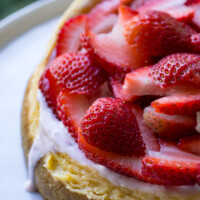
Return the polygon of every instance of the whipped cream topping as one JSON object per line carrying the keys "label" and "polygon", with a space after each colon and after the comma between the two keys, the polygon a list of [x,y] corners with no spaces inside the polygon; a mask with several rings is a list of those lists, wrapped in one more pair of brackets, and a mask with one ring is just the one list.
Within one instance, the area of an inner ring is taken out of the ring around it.
{"label": "whipped cream topping", "polygon": [[38,89],[38,99],[40,106],[39,130],[39,134],[34,141],[30,151],[28,160],[29,180],[26,184],[26,189],[31,192],[35,191],[34,176],[34,169],[39,160],[45,155],[49,153],[54,153],[59,152],[68,154],[71,158],[79,162],[83,165],[86,165],[95,169],[99,172],[99,174],[107,179],[116,185],[132,189],[136,189],[144,191],[159,192],[171,192],[184,194],[193,193],[200,193],[200,187],[196,185],[192,186],[177,186],[169,187],[151,184],[128,177],[117,173],[101,165],[97,164],[86,158],[85,154],[79,149],[78,145],[71,136],[67,129],[63,124],[61,120],[60,122],[54,115],[52,111],[47,105],[43,96],[41,92]]}

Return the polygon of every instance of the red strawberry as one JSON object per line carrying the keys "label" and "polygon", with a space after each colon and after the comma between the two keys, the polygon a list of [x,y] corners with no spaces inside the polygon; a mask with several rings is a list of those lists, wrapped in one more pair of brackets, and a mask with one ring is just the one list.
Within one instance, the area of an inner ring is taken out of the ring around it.
{"label": "red strawberry", "polygon": [[90,144],[104,151],[111,152],[122,155],[127,155],[131,156],[134,155],[138,157],[145,155],[145,145],[143,142],[139,128],[135,116],[132,112],[128,105],[122,101],[117,99],[107,98],[101,98],[96,100],[93,104],[89,109],[83,119],[81,123],[81,135],[83,135],[86,141]]}
{"label": "red strawberry", "polygon": [[161,87],[161,88],[165,88],[170,86],[184,84],[192,83],[199,84],[200,82],[200,56],[195,54],[188,54],[184,53],[182,54],[178,53],[180,54],[174,54],[166,57],[156,64],[154,66],[152,69],[151,75],[155,83]]}
{"label": "red strawberry", "polygon": [[183,154],[175,153],[162,152],[160,153],[154,153],[154,155],[146,157],[142,160],[143,167],[142,168],[142,174],[147,178],[148,182],[155,184],[166,185],[171,186],[192,185],[196,183],[197,181],[197,165],[199,162],[199,157],[185,156]]}
{"label": "red strawberry", "polygon": [[133,95],[132,95],[124,90],[123,89],[123,84],[111,77],[110,80],[110,86],[113,93],[114,97],[125,101],[135,101],[140,97]]}
{"label": "red strawberry", "polygon": [[195,154],[200,155],[200,135],[196,135],[194,136],[183,138],[181,139],[178,145],[178,147],[184,150]]}
{"label": "red strawberry", "polygon": [[57,43],[56,48],[56,56],[69,52],[71,53],[75,53],[79,50],[80,44],[80,36],[83,31],[85,27],[86,20],[86,16],[85,15],[81,15],[67,21],[63,26],[60,31],[58,35]]}
{"label": "red strawberry", "polygon": [[142,6],[138,5],[140,6],[134,7],[137,1],[133,3],[131,7],[133,8],[135,7],[136,9],[138,11],[142,13],[152,10],[161,11],[165,12],[169,14],[176,19],[180,21],[191,21],[194,15],[194,9],[191,8],[184,5],[184,4],[186,0],[181,0],[177,1],[171,0],[158,0],[160,1],[154,0],[146,0]]}
{"label": "red strawberry", "polygon": [[81,94],[86,94],[90,93],[96,89],[101,85],[103,84],[107,77],[106,76],[105,72],[94,63],[87,53],[67,53],[57,58],[51,63],[50,68],[51,73],[53,74],[57,81],[63,85],[68,89],[70,93]]}
{"label": "red strawberry", "polygon": [[151,106],[155,108],[156,112],[158,112],[170,115],[187,115],[194,114],[198,111],[200,111],[200,92],[199,92],[192,94],[193,93],[174,94],[170,96],[159,98],[161,99],[156,100],[151,103]]}
{"label": "red strawberry", "polygon": [[198,164],[197,167],[197,182],[200,187],[200,164]]}
{"label": "red strawberry", "polygon": [[93,49],[95,54],[99,59],[100,61],[104,61],[109,64],[106,65],[102,64],[101,66],[112,75],[117,71],[122,71],[127,72],[128,70],[127,69],[131,70],[142,66],[149,63],[149,57],[144,55],[130,47],[126,41],[123,35],[123,26],[125,22],[126,21],[136,15],[136,13],[132,11],[128,8],[120,6],[119,10],[119,15],[117,23],[114,26],[111,32],[107,34],[95,34],[91,32],[88,32],[89,41],[90,45],[89,46]]}
{"label": "red strawberry", "polygon": [[189,136],[196,133],[195,127],[196,125],[196,117],[194,116],[186,116],[172,115],[168,115],[160,113],[157,113],[153,108],[149,106],[144,109],[144,113],[143,117],[146,124],[160,137],[166,139],[172,140],[176,140],[182,137]]}
{"label": "red strawberry", "polygon": [[190,38],[191,34],[195,33],[195,31],[185,24],[176,20],[172,17],[166,13],[158,11],[149,11],[149,12],[138,15],[132,18],[132,19],[125,23],[124,36],[125,34],[126,39],[132,48],[143,54],[154,56],[162,56],[167,55],[172,53],[189,51],[189,52],[193,51],[191,49]]}
{"label": "red strawberry", "polygon": [[123,82],[125,74],[131,71],[131,69],[127,67],[123,67],[117,66],[116,65],[109,62],[97,55],[95,50],[91,44],[91,39],[90,34],[88,30],[85,30],[81,35],[81,39],[80,37],[82,47],[85,48],[98,64],[100,66],[106,71],[113,77],[121,82]]}
{"label": "red strawberry", "polygon": [[143,119],[143,110],[140,106],[134,105],[130,105],[132,111],[136,117],[141,133],[144,142],[146,146],[147,154],[149,154],[149,151],[160,151],[160,146],[157,137],[155,135],[154,131],[151,130],[145,123]]}
{"label": "red strawberry", "polygon": [[191,43],[194,47],[194,51],[198,52],[200,49],[200,33],[196,33],[198,34],[193,34],[190,39],[191,39]]}
{"label": "red strawberry", "polygon": [[120,3],[120,0],[110,0],[108,1],[102,1],[101,3],[97,4],[97,6],[92,9],[88,16],[87,28],[89,28],[92,32],[97,33],[103,33],[111,31],[111,30],[113,26],[117,20],[117,16],[115,13],[117,10]]}
{"label": "red strawberry", "polygon": [[47,105],[52,109],[54,114],[59,118],[57,114],[56,104],[56,100],[58,95],[62,89],[63,87],[62,85],[57,82],[57,81],[51,73],[49,69],[47,69],[43,74],[40,79],[39,84],[39,88],[43,94],[45,98]]}
{"label": "red strawberry", "polygon": [[66,127],[68,127],[68,130],[71,135],[77,140],[77,133],[80,122],[85,114],[91,103],[86,96],[82,95],[74,94],[69,94],[69,92],[65,89],[63,89],[57,98],[57,111],[60,118],[63,122]]}
{"label": "red strawberry", "polygon": [[141,96],[146,95],[163,95],[165,94],[167,90],[161,88],[154,83],[152,78],[150,75],[150,73],[152,69],[152,67],[144,67],[137,69],[127,74],[126,74],[124,83],[123,88],[124,91],[123,92],[128,94],[129,96],[132,95],[137,95]]}
{"label": "red strawberry", "polygon": [[134,0],[133,2],[132,0],[130,7],[132,8],[130,9],[137,10],[138,10],[142,7],[147,3],[150,1],[148,0]]}
{"label": "red strawberry", "polygon": [[185,3],[185,5],[189,6],[192,5],[200,3],[200,0],[187,0]]}
{"label": "red strawberry", "polygon": [[109,14],[105,15],[102,13],[96,13],[96,15],[95,16],[91,15],[87,16],[89,17],[87,27],[88,29],[95,33],[107,33],[111,31],[113,27],[114,23],[115,24],[117,20],[117,14]]}
{"label": "red strawberry", "polygon": [[121,174],[140,179],[142,179],[141,172],[141,159],[134,157],[125,156],[116,154],[109,152],[103,151],[96,147],[89,144],[81,134],[79,131],[78,138],[78,142],[79,146],[81,149],[85,154],[87,158],[95,162],[107,167],[116,172]]}
{"label": "red strawberry", "polygon": [[194,25],[195,29],[196,27],[199,32],[200,28],[200,1],[198,0],[187,0],[185,4],[190,8],[194,9],[195,13],[194,12],[194,16],[192,20],[192,25]]}

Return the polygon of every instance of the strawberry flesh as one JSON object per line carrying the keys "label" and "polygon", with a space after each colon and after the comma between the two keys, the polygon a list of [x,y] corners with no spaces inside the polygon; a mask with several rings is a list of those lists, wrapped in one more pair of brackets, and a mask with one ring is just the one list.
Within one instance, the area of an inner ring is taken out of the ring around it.
{"label": "strawberry flesh", "polygon": [[52,74],[49,69],[46,69],[42,76],[41,77],[39,83],[39,88],[43,94],[45,98],[47,104],[49,108],[51,108],[53,112],[56,116],[58,119],[59,117],[57,113],[57,109],[56,107],[57,101],[57,97],[62,89],[63,88],[62,84],[58,83],[57,81]]}
{"label": "strawberry flesh", "polygon": [[191,41],[191,44],[195,47],[193,47],[195,52],[196,52],[200,51],[200,34],[198,33],[191,35],[191,39],[190,37]]}
{"label": "strawberry flesh", "polygon": [[70,93],[79,94],[88,94],[90,93],[99,87],[104,83],[107,78],[106,73],[101,69],[103,68],[98,67],[96,63],[90,58],[88,53],[66,53],[57,58],[51,63],[50,68],[51,73],[54,75],[55,79],[67,89],[68,89]]}
{"label": "strawberry flesh", "polygon": [[141,158],[125,156],[112,153],[113,152],[109,152],[103,151],[96,147],[89,144],[81,134],[79,130],[78,137],[78,143],[80,148],[85,154],[87,158],[97,163],[107,167],[112,170],[118,173],[131,177],[142,179],[141,172],[140,174],[141,164]]}
{"label": "strawberry flesh", "polygon": [[196,135],[194,136],[183,138],[181,139],[178,145],[178,147],[184,150],[185,151],[187,151],[195,154],[200,155],[200,135]]}
{"label": "strawberry flesh", "polygon": [[177,1],[171,0],[158,0],[160,1],[154,0],[142,0],[145,2],[142,4],[138,4],[137,1],[141,2],[139,1],[141,0],[138,0],[134,1],[131,7],[134,9],[134,8],[138,11],[142,13],[152,10],[161,11],[165,12],[169,14],[177,20],[186,22],[191,21],[194,15],[194,9],[190,7],[188,7],[184,5],[186,1],[187,0],[181,0]]}
{"label": "strawberry flesh", "polygon": [[155,84],[150,74],[152,67],[143,67],[126,74],[124,83],[123,88],[124,91],[123,92],[128,94],[131,95],[136,95],[140,96],[147,95],[164,95],[166,91]]}
{"label": "strawberry flesh", "polygon": [[149,11],[145,13],[141,14],[134,17],[130,20],[125,23],[125,27],[124,34],[128,42],[132,48],[143,54],[154,56],[162,56],[178,52],[193,51],[190,42],[190,38],[191,34],[196,33],[195,31],[185,24],[181,22],[179,22],[168,14],[163,12],[157,11]]}
{"label": "strawberry flesh", "polygon": [[192,94],[193,93],[188,93],[174,94],[170,96],[160,98],[152,102],[151,105],[155,110],[157,112],[166,114],[171,115],[192,115],[196,113],[196,112],[200,110],[200,92],[199,92]]}
{"label": "strawberry flesh", "polygon": [[178,54],[174,54],[166,57],[164,58],[156,64],[154,66],[152,69],[151,76],[156,84],[162,88],[165,88],[170,86],[190,83],[199,84],[200,82],[200,56],[195,54],[179,53]]}
{"label": "strawberry flesh", "polygon": [[104,151],[111,152],[121,155],[126,155],[131,156],[133,155],[137,157],[144,156],[145,152],[145,145],[143,142],[140,130],[136,119],[129,106],[122,101],[118,99],[108,98],[101,98],[96,100],[93,104],[88,110],[81,123],[81,133],[87,142],[92,145]]}
{"label": "strawberry flesh", "polygon": [[121,81],[115,80],[115,79],[111,77],[110,79],[110,83],[111,91],[112,91],[115,98],[120,99],[126,101],[133,101],[135,102],[139,97],[135,95],[132,95],[124,90],[123,89],[123,84],[119,82]]}
{"label": "strawberry flesh", "polygon": [[85,27],[86,20],[86,16],[85,15],[81,15],[79,16],[78,16],[69,20],[64,24],[59,33],[58,36],[56,47],[56,56],[59,56],[63,54],[68,52],[72,53],[76,53],[79,50],[80,46],[80,36],[83,31]]}
{"label": "strawberry flesh", "polygon": [[136,105],[130,105],[132,111],[136,117],[141,133],[142,137],[146,147],[146,152],[148,155],[149,151],[160,151],[160,146],[157,138],[153,130],[150,129],[145,123],[143,119],[143,111],[141,107]]}
{"label": "strawberry flesh", "polygon": [[142,164],[143,164],[142,169],[142,173],[148,180],[148,182],[155,184],[172,186],[172,185],[176,186],[187,185],[193,185],[198,182],[197,181],[197,165],[199,162],[199,158],[189,158],[179,157],[176,153],[173,157],[173,154],[163,152],[161,153],[157,153],[158,156],[148,156],[144,158],[143,157]]}
{"label": "strawberry flesh", "polygon": [[57,98],[57,111],[60,118],[63,122],[63,124],[67,127],[70,134],[77,140],[78,127],[79,127],[81,121],[87,110],[91,104],[91,103],[87,97],[83,95],[75,94],[70,94],[67,89],[63,89]]}
{"label": "strawberry flesh", "polygon": [[143,55],[132,48],[130,46],[126,41],[123,35],[123,26],[126,20],[127,20],[136,15],[136,13],[127,8],[123,6],[119,7],[119,15],[118,20],[114,26],[111,32],[106,34],[95,34],[90,31],[88,33],[89,41],[90,45],[89,45],[94,51],[94,52],[99,59],[99,60],[103,60],[109,64],[107,65],[101,65],[107,71],[112,75],[118,70],[119,70],[121,74],[121,71],[127,71],[127,68],[131,70],[140,67],[149,63],[150,61],[148,56],[144,55]]}
{"label": "strawberry flesh", "polygon": [[146,124],[161,138],[167,139],[170,140],[176,140],[181,138],[182,137],[189,136],[195,134],[196,134],[195,125],[196,127],[196,119],[195,115],[193,116],[186,116],[172,115],[168,115],[156,112],[153,108],[149,106],[144,109],[144,112],[143,117]]}

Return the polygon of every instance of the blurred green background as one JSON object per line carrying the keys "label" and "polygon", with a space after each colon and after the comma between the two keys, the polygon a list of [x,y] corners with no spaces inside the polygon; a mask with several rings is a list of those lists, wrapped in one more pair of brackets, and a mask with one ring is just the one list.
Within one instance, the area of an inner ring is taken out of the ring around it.
{"label": "blurred green background", "polygon": [[35,0],[0,0],[0,19],[1,19],[5,17],[15,11],[21,8],[22,8],[27,5],[31,3],[37,1]]}

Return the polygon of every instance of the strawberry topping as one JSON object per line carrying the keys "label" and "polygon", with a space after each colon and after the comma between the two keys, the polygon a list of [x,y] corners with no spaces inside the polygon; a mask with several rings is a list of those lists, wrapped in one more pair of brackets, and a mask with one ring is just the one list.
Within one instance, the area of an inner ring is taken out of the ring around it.
{"label": "strawberry topping", "polygon": [[107,77],[104,71],[94,63],[87,53],[66,53],[57,58],[51,63],[50,68],[51,73],[53,74],[58,83],[63,85],[67,89],[68,89],[70,93],[79,94],[87,94],[93,91],[103,84]]}
{"label": "strawberry topping", "polygon": [[87,158],[118,173],[150,183],[169,186],[179,186],[200,184],[200,135],[196,132],[200,132],[200,92],[199,88],[200,80],[200,25],[199,20],[200,0],[105,0],[96,5],[89,13],[80,15],[66,21],[58,34],[55,50],[56,55],[41,77],[39,83],[39,88],[44,96],[46,102],[58,119],[62,121]]}
{"label": "strawberry topping", "polygon": [[145,157],[142,161],[143,166],[142,167],[142,173],[148,180],[148,182],[156,184],[165,185],[170,185],[168,186],[174,185],[178,186],[183,185],[192,185],[196,183],[197,181],[197,165],[199,162],[199,158],[194,158],[186,157],[185,159],[183,155],[172,154],[168,153],[156,153],[154,157],[152,156]]}
{"label": "strawberry topping", "polygon": [[80,122],[85,114],[91,103],[88,98],[85,97],[87,96],[75,94],[71,94],[65,89],[63,89],[60,93],[57,99],[57,111],[60,118],[63,122],[63,124],[67,127],[70,134],[77,140],[77,136],[78,128],[80,124]]}
{"label": "strawberry topping", "polygon": [[200,92],[192,94],[193,93],[175,94],[174,94],[170,96],[160,98],[156,100],[151,103],[151,106],[155,108],[156,112],[158,112],[170,115],[189,115],[194,114],[198,111],[200,110]]}
{"label": "strawberry topping", "polygon": [[138,3],[143,1],[140,0],[137,0],[132,3],[131,7],[142,13],[146,12],[150,10],[163,11],[169,14],[177,20],[186,22],[191,21],[193,17],[195,12],[193,8],[185,6],[184,3],[185,5],[186,0],[164,0],[143,0],[144,3],[143,4],[139,3],[141,4]]}
{"label": "strawberry topping", "polygon": [[153,108],[149,106],[144,109],[144,113],[143,117],[145,121],[146,124],[160,137],[165,139],[174,140],[180,139],[182,137],[189,136],[193,134],[196,134],[195,125],[196,127],[196,117],[194,116],[186,116],[172,115],[168,115],[156,112]]}
{"label": "strawberry topping", "polygon": [[94,52],[99,59],[100,61],[104,60],[109,65],[101,65],[107,71],[112,75],[118,71],[120,73],[123,71],[127,72],[127,68],[131,70],[142,66],[147,64],[151,61],[148,56],[142,54],[138,52],[129,45],[126,41],[123,35],[123,27],[126,20],[136,15],[136,13],[132,11],[128,8],[122,6],[120,7],[119,8],[119,15],[118,20],[114,26],[111,32],[106,34],[95,34],[91,32],[88,32],[89,41],[90,45],[89,45],[94,51]]}
{"label": "strawberry topping", "polygon": [[144,155],[145,151],[145,145],[142,139],[140,130],[136,119],[129,106],[122,101],[117,99],[107,98],[103,98],[96,100],[93,104],[89,109],[83,119],[81,123],[81,133],[84,137],[87,142],[92,145],[104,151],[111,152],[122,155],[127,155],[131,156],[134,155],[138,157]]}
{"label": "strawberry topping", "polygon": [[72,53],[76,53],[79,50],[80,46],[80,36],[84,29],[86,21],[86,17],[85,15],[81,15],[67,21],[63,26],[60,31],[58,35],[57,43],[56,48],[56,56],[58,56],[68,52]]}
{"label": "strawberry topping", "polygon": [[58,82],[54,77],[48,68],[43,74],[40,79],[39,84],[39,88],[43,94],[45,98],[46,102],[48,106],[48,107],[52,109],[54,114],[59,118],[59,116],[57,114],[57,110],[56,106],[57,102],[57,97],[62,89],[63,88],[62,84],[58,83]]}
{"label": "strawberry topping", "polygon": [[200,34],[198,33],[191,35],[191,39],[190,37],[191,41],[191,43],[194,47],[193,46],[194,50],[194,51],[198,52],[200,49]]}
{"label": "strawberry topping", "polygon": [[115,79],[111,77],[110,80],[110,86],[112,91],[115,98],[121,99],[125,101],[136,101],[139,97],[135,95],[131,95],[133,94],[127,92],[124,90],[123,89],[123,84],[119,82],[121,81],[115,80]]}
{"label": "strawberry topping", "polygon": [[180,54],[175,54],[168,56],[164,58],[154,66],[152,70],[151,75],[153,77],[153,81],[162,88],[165,88],[174,85],[186,83],[190,83],[199,84],[200,82],[200,56],[195,54],[182,54],[178,53]]}
{"label": "strawberry topping", "polygon": [[89,159],[97,163],[101,164],[118,173],[132,177],[140,179],[144,178],[143,177],[140,172],[141,166],[141,159],[136,157],[126,156],[116,154],[111,152],[103,151],[96,147],[89,144],[81,134],[79,131],[78,138],[78,142],[79,146],[85,154],[87,157]]}
{"label": "strawberry topping", "polygon": [[200,135],[196,135],[194,136],[183,138],[181,139],[178,145],[178,147],[184,150],[195,154],[200,155]]}
{"label": "strawberry topping", "polygon": [[155,11],[150,11],[146,13],[138,15],[134,17],[130,20],[125,23],[125,30],[124,32],[126,39],[131,46],[138,51],[144,54],[155,56],[163,56],[169,54],[178,52],[191,51],[190,37],[192,33],[195,33],[195,31],[185,24],[181,22],[179,22],[169,15],[163,12]]}

